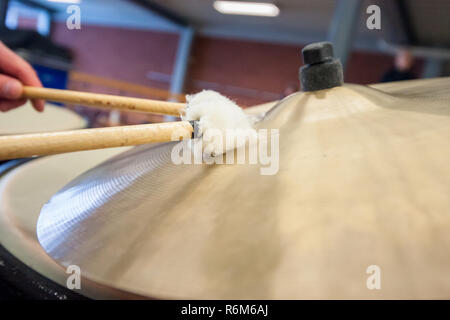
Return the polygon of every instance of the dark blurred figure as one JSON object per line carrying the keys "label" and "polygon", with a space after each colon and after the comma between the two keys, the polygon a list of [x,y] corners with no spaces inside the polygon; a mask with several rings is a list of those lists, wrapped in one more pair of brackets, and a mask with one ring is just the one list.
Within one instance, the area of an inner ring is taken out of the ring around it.
{"label": "dark blurred figure", "polygon": [[281,98],[283,98],[292,94],[300,90],[299,85],[298,83],[292,83],[287,87],[286,87],[282,94]]}
{"label": "dark blurred figure", "polygon": [[411,71],[414,59],[411,53],[407,49],[402,49],[397,52],[395,59],[395,66],[391,69],[382,77],[381,82],[387,82],[407,80],[411,80],[416,78]]}

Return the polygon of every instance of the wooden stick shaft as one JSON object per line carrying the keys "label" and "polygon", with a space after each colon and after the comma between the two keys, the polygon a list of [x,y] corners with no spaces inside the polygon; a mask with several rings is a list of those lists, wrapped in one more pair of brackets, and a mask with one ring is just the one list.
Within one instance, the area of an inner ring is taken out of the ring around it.
{"label": "wooden stick shaft", "polygon": [[162,123],[127,126],[57,132],[4,136],[0,137],[0,160],[4,160],[42,155],[47,155],[87,150],[139,145],[148,143],[174,141],[191,138],[194,129],[188,121]]}
{"label": "wooden stick shaft", "polygon": [[64,90],[41,88],[24,86],[22,97],[30,99],[43,99],[56,102],[70,103],[97,107],[146,112],[160,114],[165,114],[169,115],[180,116],[180,112],[187,106],[183,103],[170,102],[155,100],[136,98],[118,96],[92,93]]}

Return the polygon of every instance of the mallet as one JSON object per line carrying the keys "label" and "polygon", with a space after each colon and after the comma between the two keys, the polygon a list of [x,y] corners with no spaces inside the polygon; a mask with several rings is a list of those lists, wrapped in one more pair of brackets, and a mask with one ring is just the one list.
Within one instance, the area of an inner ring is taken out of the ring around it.
{"label": "mallet", "polygon": [[[252,130],[254,120],[248,117],[241,108],[232,101],[216,92],[208,90],[187,97],[188,104],[139,99],[48,89],[40,89],[25,87],[24,96],[31,98],[41,98],[56,101],[68,101],[96,106],[117,107],[128,110],[136,110],[156,113],[178,115],[182,114],[185,121],[105,128],[48,133],[31,134],[0,137],[0,160],[55,154],[69,152],[125,146],[130,146],[158,142],[178,141],[183,139],[200,138],[205,133],[202,131],[213,128],[225,135],[227,129],[245,129]],[[206,142],[205,149],[212,148],[216,151],[223,147],[221,138]]]}
{"label": "mallet", "polygon": [[24,86],[22,97],[30,99],[42,99],[55,102],[70,103],[111,109],[111,108],[123,110],[144,112],[177,116],[180,116],[181,112],[185,109],[186,105],[185,103],[180,103],[163,101],[119,96],[74,91],[32,87]]}
{"label": "mallet", "polygon": [[131,146],[157,142],[177,141],[192,138],[197,127],[197,121],[180,121],[174,122],[101,128],[58,132],[2,136],[0,138],[0,160],[5,160],[35,156],[49,155],[70,152],[126,146]]}

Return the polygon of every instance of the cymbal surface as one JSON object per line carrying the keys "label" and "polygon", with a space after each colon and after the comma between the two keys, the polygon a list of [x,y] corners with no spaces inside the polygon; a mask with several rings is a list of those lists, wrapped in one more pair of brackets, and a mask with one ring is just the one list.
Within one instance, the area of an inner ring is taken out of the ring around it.
{"label": "cymbal surface", "polygon": [[382,83],[370,85],[370,87],[374,88],[398,97],[432,97],[439,97],[439,99],[450,98],[450,89],[448,83],[448,78],[436,78],[434,79],[422,79],[393,82]]}
{"label": "cymbal surface", "polygon": [[[350,85],[315,92],[297,93],[283,100],[268,112],[256,128],[279,129],[279,171],[273,175],[261,175],[261,166],[248,164],[220,165],[174,165],[171,160],[172,143],[138,147],[110,160],[80,176],[56,194],[42,209],[37,228],[38,239],[47,253],[64,266],[76,263],[87,278],[114,287],[151,297],[163,298],[244,299],[353,298],[441,298],[450,296],[450,241],[448,230],[450,226],[450,170],[449,166],[450,110],[448,99],[449,78],[439,79],[440,88],[420,96],[398,92],[391,94],[369,87]],[[366,269],[373,264],[381,268],[382,290],[368,290]]]}
{"label": "cymbal surface", "polygon": [[[39,244],[36,234],[36,226],[40,209],[51,196],[65,185],[83,172],[130,148],[128,147],[111,149],[95,150],[37,158],[15,168],[4,175],[0,175],[0,245],[16,258],[35,271],[41,274],[46,278],[66,288],[67,275],[66,270],[56,263],[43,249]],[[91,284],[83,279],[83,285],[79,293],[91,298],[104,299],[121,299],[125,296],[119,292],[110,292],[109,288],[100,288],[95,284]]]}
{"label": "cymbal surface", "polygon": [[83,117],[68,109],[51,104],[46,103],[44,112],[40,113],[34,110],[29,100],[26,105],[4,113],[0,113],[0,135],[7,135],[44,132],[51,132],[65,130],[71,130],[84,128],[87,126],[87,122]]}

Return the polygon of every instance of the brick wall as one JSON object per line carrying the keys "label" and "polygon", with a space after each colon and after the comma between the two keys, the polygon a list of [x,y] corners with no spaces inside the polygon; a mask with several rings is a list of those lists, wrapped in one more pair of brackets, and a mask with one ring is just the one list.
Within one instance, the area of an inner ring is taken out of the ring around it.
{"label": "brick wall", "polygon": [[[240,105],[249,105],[278,99],[289,86],[298,85],[298,70],[301,64],[301,46],[273,44],[249,41],[197,36],[194,43],[186,87],[186,92],[191,93],[207,88],[214,89],[234,98]],[[56,23],[52,36],[55,41],[73,49],[75,60],[74,69],[78,71],[154,87],[168,89],[176,53],[178,34],[117,28],[84,25],[82,30],[67,30],[64,24]],[[382,54],[363,52],[353,52],[345,76],[347,82],[365,84],[378,82],[382,75],[392,66],[393,57]],[[419,60],[415,69],[419,72],[421,65]]]}
{"label": "brick wall", "polygon": [[83,25],[81,30],[68,30],[64,23],[54,23],[52,31],[52,39],[56,42],[72,49],[74,56],[74,70],[100,76],[154,87],[168,89],[168,83],[149,79],[148,73],[152,71],[164,74],[171,74],[178,44],[178,35],[174,33],[166,33],[118,28]]}

